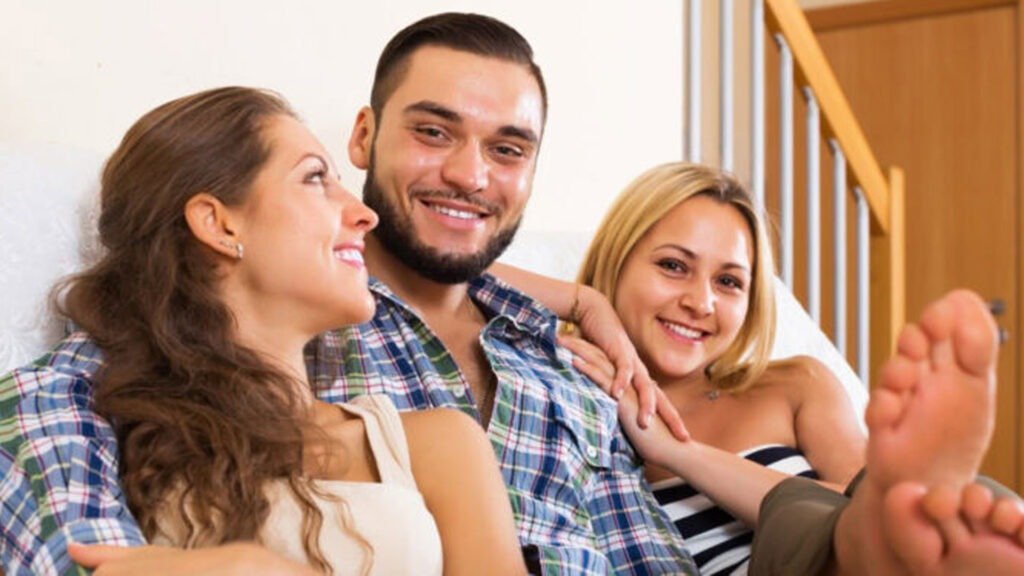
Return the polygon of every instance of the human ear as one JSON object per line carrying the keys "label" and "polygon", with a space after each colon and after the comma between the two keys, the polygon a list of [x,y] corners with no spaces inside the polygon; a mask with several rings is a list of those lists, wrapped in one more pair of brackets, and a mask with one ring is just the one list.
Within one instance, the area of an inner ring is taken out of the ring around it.
{"label": "human ear", "polygon": [[371,108],[364,106],[357,115],[349,141],[348,148],[350,160],[354,166],[365,171],[369,166],[372,146],[376,127],[374,114]]}
{"label": "human ear", "polygon": [[225,256],[235,259],[242,259],[242,252],[241,243],[236,232],[237,217],[219,199],[206,192],[193,195],[186,203],[184,210],[186,221],[196,239],[214,251]]}

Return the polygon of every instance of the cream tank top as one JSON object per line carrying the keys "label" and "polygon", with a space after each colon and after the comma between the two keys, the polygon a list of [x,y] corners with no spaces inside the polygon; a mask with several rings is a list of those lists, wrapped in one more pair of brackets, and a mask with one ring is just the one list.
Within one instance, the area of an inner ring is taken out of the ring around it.
{"label": "cream tank top", "polygon": [[[370,447],[378,468],[381,483],[328,480],[312,480],[318,490],[340,501],[313,494],[314,500],[325,517],[319,539],[320,549],[338,576],[360,575],[368,565],[370,574],[377,576],[441,576],[443,564],[440,535],[413,478],[406,438],[398,413],[390,399],[382,394],[359,397],[338,407],[363,419]],[[301,509],[285,482],[272,483],[267,490],[272,509],[260,533],[263,545],[282,556],[304,563],[308,561],[302,546]],[[159,521],[163,534],[152,540],[154,544],[191,547],[202,544],[184,542],[184,524],[164,514]],[[372,553],[344,528],[347,517],[349,527],[361,536],[372,548]]]}

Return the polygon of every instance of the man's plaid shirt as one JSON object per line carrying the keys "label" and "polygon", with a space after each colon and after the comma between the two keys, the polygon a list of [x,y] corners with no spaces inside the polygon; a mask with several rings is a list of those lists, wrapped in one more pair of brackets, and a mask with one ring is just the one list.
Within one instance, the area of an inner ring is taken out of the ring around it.
{"label": "man's plaid shirt", "polygon": [[[569,353],[555,344],[556,318],[528,297],[486,275],[470,283],[470,296],[490,320],[479,338],[499,384],[488,432],[508,488],[523,546],[535,546],[545,574],[697,574],[677,532],[657,504],[644,481],[636,455],[617,426],[615,403],[572,368]],[[99,350],[84,334],[74,334],[33,365],[0,378],[0,552],[8,574],[62,573],[75,570],[66,553],[67,541],[136,544],[144,542],[118,487],[116,442],[109,426],[91,411],[89,377],[101,363]],[[317,397],[335,404],[366,393],[387,393],[399,409],[455,408],[479,418],[469,387],[449,352],[425,323],[378,280],[370,280],[378,307],[372,322],[318,337],[307,349],[308,368]]]}

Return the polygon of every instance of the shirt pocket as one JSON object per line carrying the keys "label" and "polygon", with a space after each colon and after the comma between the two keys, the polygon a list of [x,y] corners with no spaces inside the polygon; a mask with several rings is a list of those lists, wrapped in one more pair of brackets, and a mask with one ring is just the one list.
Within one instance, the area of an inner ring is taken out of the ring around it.
{"label": "shirt pocket", "polygon": [[607,406],[591,396],[572,389],[575,384],[566,382],[554,388],[552,395],[551,413],[557,426],[566,432],[572,447],[578,454],[580,459],[593,469],[606,469],[611,467],[612,461],[611,433],[608,425],[617,426],[613,403],[610,414]]}

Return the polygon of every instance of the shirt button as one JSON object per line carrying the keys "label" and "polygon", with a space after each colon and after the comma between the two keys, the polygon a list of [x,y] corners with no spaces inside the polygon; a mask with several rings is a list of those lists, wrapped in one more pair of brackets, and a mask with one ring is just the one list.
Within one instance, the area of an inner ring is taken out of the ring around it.
{"label": "shirt button", "polygon": [[586,448],[586,453],[589,458],[593,459],[597,457],[597,450],[594,446],[590,445],[589,444]]}
{"label": "shirt button", "polygon": [[454,395],[458,398],[462,398],[464,397],[466,393],[464,388],[463,387],[459,387],[454,390]]}

